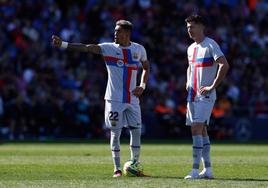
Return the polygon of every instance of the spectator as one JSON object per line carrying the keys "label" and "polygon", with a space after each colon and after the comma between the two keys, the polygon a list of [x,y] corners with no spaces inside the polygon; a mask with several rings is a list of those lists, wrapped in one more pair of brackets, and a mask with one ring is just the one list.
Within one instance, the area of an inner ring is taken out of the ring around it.
{"label": "spectator", "polygon": [[[54,115],[52,112],[46,114],[46,118],[54,123],[43,134],[58,137],[76,137],[72,133],[77,127],[77,114],[82,113],[76,105],[80,102],[78,95],[84,92],[83,101],[90,101],[87,108],[89,120],[85,125],[87,134],[93,137],[101,137],[105,135],[102,125],[103,98],[106,78],[102,76],[105,69],[99,56],[94,56],[90,54],[60,53],[56,50],[51,50],[50,38],[53,33],[57,33],[69,41],[93,42],[97,43],[111,40],[113,33],[103,32],[113,30],[114,23],[120,18],[128,19],[134,23],[133,39],[145,45],[152,64],[152,70],[146,94],[142,97],[144,113],[151,113],[168,94],[169,107],[183,109],[185,98],[185,74],[187,63],[187,58],[185,54],[186,47],[190,44],[185,27],[184,18],[193,13],[198,13],[208,18],[209,26],[206,33],[216,40],[232,66],[227,79],[218,90],[218,95],[222,99],[227,100],[228,112],[222,116],[240,113],[252,116],[257,114],[262,117],[266,114],[268,107],[268,97],[267,75],[264,70],[268,69],[267,55],[268,39],[268,2],[264,0],[253,3],[249,1],[225,1],[191,0],[173,1],[130,0],[123,3],[119,0],[105,1],[86,0],[82,1],[61,1],[51,0],[47,1],[37,0],[23,3],[19,0],[0,1],[0,91],[3,103],[2,127],[8,127],[11,131],[10,138],[40,138],[40,127],[46,126],[39,120],[20,117],[28,122],[17,126],[16,116],[12,112],[15,107],[23,112],[25,107],[31,112],[40,96],[40,87],[47,97],[45,101],[57,109]],[[51,107],[42,106],[43,110],[48,112]],[[63,118],[62,114],[69,115],[70,121]],[[260,96],[255,92],[263,88]],[[73,98],[65,97],[67,91]],[[70,110],[62,107],[66,106],[71,106]],[[100,112],[96,116],[96,111]],[[66,126],[70,128],[68,132]],[[19,114],[23,116],[27,114]]]}

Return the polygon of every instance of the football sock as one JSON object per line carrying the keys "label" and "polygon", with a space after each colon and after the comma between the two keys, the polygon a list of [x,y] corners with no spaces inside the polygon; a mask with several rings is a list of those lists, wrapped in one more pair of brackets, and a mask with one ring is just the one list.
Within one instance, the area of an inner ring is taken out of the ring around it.
{"label": "football sock", "polygon": [[139,161],[140,153],[140,145],[141,129],[139,128],[132,128],[134,129],[130,129],[130,148],[131,156],[131,160]]}
{"label": "football sock", "polygon": [[117,130],[111,130],[111,135],[110,142],[112,154],[113,161],[114,167],[114,171],[118,170],[119,168],[120,170],[120,141],[121,129]]}
{"label": "football sock", "polygon": [[203,164],[204,168],[208,168],[211,167],[210,152],[210,143],[209,136],[205,136],[207,137],[203,137],[203,152],[202,150]]}
{"label": "football sock", "polygon": [[193,169],[199,169],[199,166],[202,155],[203,145],[203,139],[201,135],[197,135],[192,137],[193,139]]}

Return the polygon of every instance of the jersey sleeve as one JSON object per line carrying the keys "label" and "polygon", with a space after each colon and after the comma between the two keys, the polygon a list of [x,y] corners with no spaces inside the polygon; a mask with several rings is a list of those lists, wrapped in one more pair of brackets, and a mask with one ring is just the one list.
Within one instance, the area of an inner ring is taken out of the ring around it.
{"label": "jersey sleeve", "polygon": [[219,46],[213,39],[210,44],[211,51],[211,55],[212,55],[214,60],[216,61],[219,57],[224,56],[224,55]]}
{"label": "jersey sleeve", "polygon": [[97,45],[101,48],[102,54],[104,56],[108,55],[108,54],[112,47],[112,44],[110,43],[101,43]]}
{"label": "jersey sleeve", "polygon": [[141,44],[141,49],[140,47],[141,53],[141,59],[139,60],[143,61],[147,61],[147,54],[145,49]]}
{"label": "jersey sleeve", "polygon": [[187,58],[189,66],[190,64],[190,58],[189,60],[190,52],[190,47],[191,47],[190,45],[187,49]]}

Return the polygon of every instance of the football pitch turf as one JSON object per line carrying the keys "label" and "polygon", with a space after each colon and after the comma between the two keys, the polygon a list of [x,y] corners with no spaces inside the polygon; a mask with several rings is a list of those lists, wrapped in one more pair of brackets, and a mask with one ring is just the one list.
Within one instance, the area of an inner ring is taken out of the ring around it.
{"label": "football pitch turf", "polygon": [[[10,188],[15,187],[48,187],[50,188],[59,187],[63,188],[68,187],[92,187],[96,188],[101,187],[105,188],[122,187],[135,187],[139,188],[148,187],[154,188],[163,187],[229,187],[255,187],[268,187],[268,144],[212,144],[212,158],[215,180],[184,180],[183,177],[190,171],[192,162],[191,153],[191,144],[183,143],[142,143],[141,161],[144,168],[144,173],[152,176],[139,178],[135,177],[130,177],[112,178],[112,173],[113,169],[111,155],[108,141],[104,143],[5,143],[0,145],[0,188],[6,187]],[[121,147],[121,163],[129,159],[129,147],[125,142]]]}

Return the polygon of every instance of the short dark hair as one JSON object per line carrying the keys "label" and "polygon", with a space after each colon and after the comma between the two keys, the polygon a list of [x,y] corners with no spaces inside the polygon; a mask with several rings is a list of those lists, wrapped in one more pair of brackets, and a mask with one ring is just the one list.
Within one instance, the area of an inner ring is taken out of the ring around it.
{"label": "short dark hair", "polygon": [[133,25],[130,21],[124,20],[118,20],[116,23],[116,25],[121,26],[124,30],[131,31],[132,31],[133,27]]}
{"label": "short dark hair", "polygon": [[185,21],[186,23],[193,22],[198,23],[196,24],[201,24],[205,26],[206,25],[206,21],[205,20],[202,16],[195,14],[193,15],[192,15],[186,18]]}

